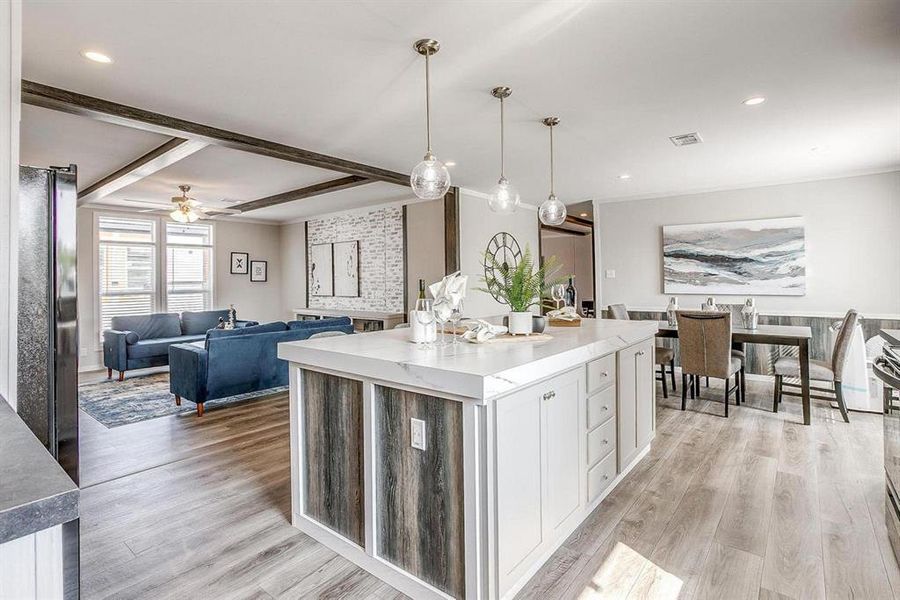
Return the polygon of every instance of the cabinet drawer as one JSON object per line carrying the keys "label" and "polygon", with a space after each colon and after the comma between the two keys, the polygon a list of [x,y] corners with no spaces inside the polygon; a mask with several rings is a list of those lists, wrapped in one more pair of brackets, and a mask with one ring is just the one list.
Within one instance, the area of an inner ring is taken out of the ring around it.
{"label": "cabinet drawer", "polygon": [[587,407],[587,429],[591,430],[611,417],[615,415],[616,410],[616,389],[614,386],[596,393],[588,398]]}
{"label": "cabinet drawer", "polygon": [[587,363],[587,393],[591,394],[604,388],[614,383],[616,376],[616,355],[612,354]]}
{"label": "cabinet drawer", "polygon": [[607,457],[602,460],[588,472],[588,502],[594,501],[612,482],[616,475],[616,453],[610,453]]}
{"label": "cabinet drawer", "polygon": [[587,462],[589,470],[602,458],[615,449],[616,435],[616,423],[615,419],[609,419],[607,422],[590,432],[587,436]]}

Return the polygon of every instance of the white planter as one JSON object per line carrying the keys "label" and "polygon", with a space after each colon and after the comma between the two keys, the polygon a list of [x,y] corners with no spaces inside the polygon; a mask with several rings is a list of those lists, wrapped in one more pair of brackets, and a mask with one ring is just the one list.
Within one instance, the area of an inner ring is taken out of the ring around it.
{"label": "white planter", "polygon": [[509,333],[515,335],[528,334],[532,333],[533,315],[531,312],[510,312],[508,316],[509,327]]}

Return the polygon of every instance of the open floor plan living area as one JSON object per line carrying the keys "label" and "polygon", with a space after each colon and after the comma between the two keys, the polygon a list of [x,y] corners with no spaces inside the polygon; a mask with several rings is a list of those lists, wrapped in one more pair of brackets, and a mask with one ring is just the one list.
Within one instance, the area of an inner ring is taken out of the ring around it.
{"label": "open floor plan living area", "polygon": [[896,0],[0,0],[0,600],[900,600],[900,3]]}

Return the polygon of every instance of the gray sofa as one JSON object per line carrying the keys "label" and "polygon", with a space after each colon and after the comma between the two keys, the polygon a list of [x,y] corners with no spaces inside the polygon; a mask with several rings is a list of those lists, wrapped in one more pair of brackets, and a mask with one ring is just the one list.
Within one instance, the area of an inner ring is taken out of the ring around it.
{"label": "gray sofa", "polygon": [[[228,320],[228,309],[209,311],[186,311],[182,313],[162,313],[134,316],[114,316],[111,322],[112,328],[103,332],[103,360],[111,379],[113,370],[119,371],[119,381],[123,381],[126,370],[168,365],[169,357],[168,348],[173,344],[205,340],[207,330],[216,328],[220,317]],[[258,324],[254,321],[236,321],[236,327],[243,327]]]}

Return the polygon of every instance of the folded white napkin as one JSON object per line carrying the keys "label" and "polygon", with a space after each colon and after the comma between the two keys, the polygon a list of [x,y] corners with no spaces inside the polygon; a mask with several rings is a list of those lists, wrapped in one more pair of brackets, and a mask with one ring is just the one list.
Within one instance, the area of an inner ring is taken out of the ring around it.
{"label": "folded white napkin", "polygon": [[467,285],[467,277],[457,272],[446,276],[439,282],[430,285],[429,289],[434,299],[434,309],[437,320],[441,322],[446,322],[449,318],[453,310],[458,306],[460,301],[465,297]]}
{"label": "folded white napkin", "polygon": [[580,320],[581,317],[578,315],[575,308],[571,306],[565,306],[560,309],[554,310],[547,313],[547,316],[552,319],[556,319],[570,321]]}
{"label": "folded white napkin", "polygon": [[474,343],[483,343],[492,338],[507,332],[508,328],[504,326],[493,325],[484,320],[476,319],[464,322],[467,330],[462,336],[465,340]]}

